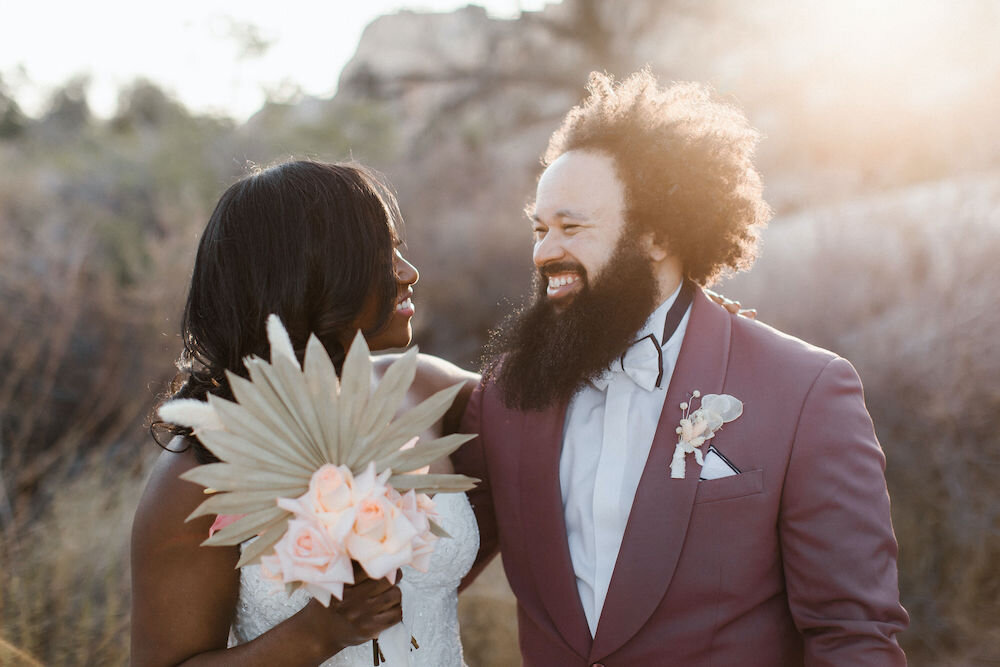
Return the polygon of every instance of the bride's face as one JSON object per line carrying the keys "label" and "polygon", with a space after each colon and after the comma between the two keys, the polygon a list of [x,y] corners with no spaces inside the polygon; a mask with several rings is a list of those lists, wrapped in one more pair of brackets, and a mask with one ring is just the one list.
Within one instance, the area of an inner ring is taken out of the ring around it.
{"label": "bride's face", "polygon": [[[393,313],[387,323],[377,331],[365,337],[370,350],[378,350],[407,347],[412,335],[411,320],[415,311],[411,298],[413,293],[412,286],[419,280],[419,274],[415,266],[405,259],[400,250],[395,248],[393,262],[397,285],[397,296]],[[374,298],[370,298],[355,323],[355,329],[369,330],[377,322],[377,308]]]}

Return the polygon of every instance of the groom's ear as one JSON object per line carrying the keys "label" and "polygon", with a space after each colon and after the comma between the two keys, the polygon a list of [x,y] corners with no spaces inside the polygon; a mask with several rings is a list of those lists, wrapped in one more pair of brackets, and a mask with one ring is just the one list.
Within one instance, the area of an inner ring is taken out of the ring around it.
{"label": "groom's ear", "polygon": [[652,232],[647,232],[642,235],[641,242],[643,247],[648,257],[654,262],[662,262],[667,259],[670,255],[665,244],[657,240]]}

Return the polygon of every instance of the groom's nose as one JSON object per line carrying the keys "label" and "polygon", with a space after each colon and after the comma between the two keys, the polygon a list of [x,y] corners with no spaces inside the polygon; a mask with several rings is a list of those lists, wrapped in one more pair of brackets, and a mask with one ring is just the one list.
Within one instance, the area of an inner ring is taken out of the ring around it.
{"label": "groom's nose", "polygon": [[550,231],[535,243],[533,250],[533,263],[539,268],[554,261],[558,261],[564,259],[566,254],[560,236]]}

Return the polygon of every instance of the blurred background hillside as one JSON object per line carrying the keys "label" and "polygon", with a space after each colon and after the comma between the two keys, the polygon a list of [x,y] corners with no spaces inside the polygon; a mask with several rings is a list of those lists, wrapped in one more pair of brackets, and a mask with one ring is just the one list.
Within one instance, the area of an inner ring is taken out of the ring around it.
{"label": "blurred background hillside", "polygon": [[[21,99],[22,83],[6,71],[0,89],[0,664],[125,664],[128,653],[128,533],[148,464],[158,451],[143,427],[179,351],[178,322],[197,239],[219,194],[249,167],[292,156],[359,160],[385,172],[400,195],[410,256],[423,275],[416,291],[416,340],[422,349],[474,369],[489,329],[527,289],[530,273],[530,232],[521,210],[533,193],[539,156],[562,115],[583,96],[588,71],[601,69],[621,77],[648,63],[661,80],[707,80],[767,134],[758,153],[768,200],[776,211],[756,268],[715,288],[758,309],[760,319],[846,356],[857,365],[887,459],[903,599],[913,622],[901,640],[913,665],[1000,665],[1000,361],[996,341],[1000,321],[1000,47],[1000,3],[992,0],[945,2],[880,1],[565,0],[503,20],[474,5],[445,13],[397,12],[368,24],[347,66],[329,74],[332,97],[289,89],[267,91],[263,105],[249,117],[192,110],[156,80],[139,78],[121,86],[114,110],[95,113],[87,74],[65,80],[34,110]],[[461,601],[469,665],[516,665],[514,604],[496,566]],[[243,27],[244,46],[262,53],[271,48],[255,26]]]}

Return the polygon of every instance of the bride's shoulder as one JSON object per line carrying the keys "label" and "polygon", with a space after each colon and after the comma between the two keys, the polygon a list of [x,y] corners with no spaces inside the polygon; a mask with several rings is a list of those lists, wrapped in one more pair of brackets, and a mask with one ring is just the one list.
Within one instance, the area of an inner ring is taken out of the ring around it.
{"label": "bride's shoulder", "polygon": [[200,464],[190,447],[185,448],[182,441],[175,438],[154,463],[134,516],[131,543],[133,570],[133,580],[160,581],[177,583],[204,578],[213,582],[206,590],[217,590],[220,586],[227,587],[227,594],[234,595],[239,579],[234,567],[239,557],[239,547],[229,546],[206,548],[199,546],[208,537],[215,515],[204,515],[189,520],[190,515],[206,498],[203,488],[197,484],[182,479],[181,475]]}
{"label": "bride's shoulder", "polygon": [[[442,390],[457,384],[462,385],[457,397],[443,420],[443,433],[449,433],[455,431],[471,395],[480,380],[480,376],[476,373],[468,371],[442,358],[427,354],[418,354],[418,360],[416,376],[409,392],[409,398],[414,402],[419,402]],[[379,379],[390,364],[401,356],[400,354],[377,355],[373,360],[376,375]]]}
{"label": "bride's shoulder", "polygon": [[[412,389],[429,395],[458,383],[462,383],[471,391],[480,380],[480,376],[476,373],[464,369],[448,361],[436,356],[421,353],[417,355],[417,370]],[[400,353],[380,355],[373,357],[373,367],[379,380],[390,365],[401,357]]]}
{"label": "bride's shoulder", "polygon": [[201,487],[180,478],[183,473],[199,465],[194,453],[189,447],[185,448],[183,440],[178,436],[159,455],[152,468],[137,509],[133,526],[134,537],[147,536],[154,542],[160,542],[165,534],[173,538],[185,537],[191,540],[203,541],[213,518],[205,517],[186,522],[187,517],[205,498]]}

